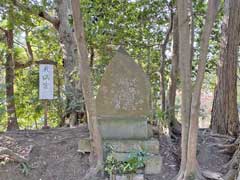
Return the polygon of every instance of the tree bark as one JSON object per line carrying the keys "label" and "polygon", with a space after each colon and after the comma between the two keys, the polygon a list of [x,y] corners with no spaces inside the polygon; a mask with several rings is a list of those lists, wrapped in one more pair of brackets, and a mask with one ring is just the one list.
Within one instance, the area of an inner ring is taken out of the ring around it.
{"label": "tree bark", "polygon": [[88,124],[92,140],[93,140],[93,153],[96,157],[96,162],[99,166],[103,164],[103,158],[102,139],[98,126],[98,124],[96,114],[96,104],[95,99],[93,93],[91,78],[91,73],[88,61],[88,54],[84,31],[84,25],[82,16],[80,10],[80,4],[79,0],[71,0],[72,4],[73,19],[74,25],[74,32],[78,49],[79,59],[79,64],[80,74],[82,85],[83,93],[86,105],[88,121]]}
{"label": "tree bark", "polygon": [[212,110],[211,125],[212,130],[216,133],[225,134],[235,136],[239,133],[239,121],[237,103],[237,57],[239,38],[239,11],[240,7],[238,2],[232,0],[225,0],[225,9],[224,18],[222,26],[222,34],[221,47],[220,60],[218,68],[217,77],[218,78],[217,83],[214,94],[214,98]]}
{"label": "tree bark", "polygon": [[6,31],[7,46],[8,48],[6,58],[6,73],[5,77],[6,87],[6,93],[7,111],[8,122],[7,129],[8,131],[12,130],[16,130],[19,129],[19,128],[17,120],[14,95],[14,91],[15,67],[13,53],[13,29],[11,29]]}
{"label": "tree bark", "polygon": [[[73,123],[77,121],[77,117],[79,117],[75,115],[84,111],[84,101],[81,87],[79,77],[77,77],[78,71],[77,67],[79,67],[77,59],[78,59],[76,43],[75,43],[71,26],[69,23],[69,15],[71,15],[70,0],[55,0],[56,5],[57,17],[51,15],[41,9],[37,11],[33,11],[31,7],[28,7],[24,5],[17,0],[14,0],[13,2],[15,6],[16,6],[27,12],[44,19],[53,25],[59,34],[59,39],[62,49],[63,54],[64,74],[64,80],[66,101],[66,105],[64,119],[71,117],[73,118],[69,120]],[[62,126],[66,123],[63,121],[61,121],[60,126]]]}
{"label": "tree bark", "polygon": [[69,118],[70,124],[75,124],[77,120],[77,113],[83,111],[84,107],[84,103],[80,81],[78,74],[79,69],[78,68],[78,63],[77,59],[79,58],[77,52],[77,46],[75,41],[74,40],[73,33],[70,23],[69,25],[68,15],[71,14],[70,0],[56,0],[57,6],[57,13],[59,20],[58,26],[57,29],[59,33],[59,38],[63,53],[64,73],[65,91],[66,99],[65,118]]}
{"label": "tree bark", "polygon": [[193,91],[191,85],[192,84],[191,77],[191,58],[192,46],[190,40],[190,28],[189,24],[190,20],[188,14],[189,9],[188,8],[188,3],[190,3],[192,8],[192,2],[187,0],[183,0],[181,1],[177,1],[178,13],[179,37],[179,47],[180,73],[182,92],[181,116],[182,128],[182,154],[180,170],[177,179],[179,180],[198,179],[202,178],[201,174],[199,170],[196,156],[197,144],[198,122],[200,102],[201,92],[202,83],[204,78],[205,68],[206,61],[208,49],[209,39],[215,19],[219,2],[218,0],[209,0],[208,3],[208,11],[207,11],[205,23],[201,37],[200,46],[200,56],[198,68],[197,79],[196,79]]}
{"label": "tree bark", "polygon": [[170,124],[170,129],[175,128],[177,128],[178,130],[179,124],[176,119],[175,114],[175,102],[177,86],[179,60],[179,56],[178,49],[179,48],[178,43],[179,45],[178,24],[177,15],[174,15],[173,20],[173,30],[172,35],[173,33],[172,52],[171,67],[170,78],[170,82],[168,96],[168,106],[167,113]]}
{"label": "tree bark", "polygon": [[212,31],[213,27],[216,17],[219,4],[219,0],[209,0],[208,3],[208,9],[205,20],[205,24],[203,28],[203,31],[201,35],[200,44],[200,54],[198,66],[197,77],[193,90],[192,96],[191,109],[190,123],[188,139],[188,144],[187,163],[185,175],[186,177],[190,177],[194,173],[196,177],[197,176],[198,170],[198,166],[196,154],[197,154],[197,146],[198,126],[199,112],[200,106],[201,90],[203,82],[205,71],[206,62],[207,58],[209,42],[210,35]]}
{"label": "tree bark", "polygon": [[161,99],[162,103],[161,104],[162,107],[161,108],[163,113],[167,112],[166,111],[166,95],[165,90],[166,92],[165,84],[166,84],[165,72],[165,68],[166,52],[167,44],[169,40],[171,32],[172,32],[173,22],[173,11],[171,6],[170,13],[170,23],[167,31],[166,36],[161,46],[161,58],[160,75],[160,79],[161,85],[160,83]]}
{"label": "tree bark", "polygon": [[190,118],[191,104],[191,98],[190,94],[192,93],[191,90],[192,86],[191,79],[191,56],[190,33],[189,21],[188,10],[188,0],[178,0],[177,3],[178,18],[179,38],[179,66],[180,70],[181,88],[182,93],[181,100],[181,117],[182,129],[181,150],[181,162],[180,169],[178,177],[178,179],[182,179],[184,176],[184,172],[186,168],[187,156],[187,148]]}

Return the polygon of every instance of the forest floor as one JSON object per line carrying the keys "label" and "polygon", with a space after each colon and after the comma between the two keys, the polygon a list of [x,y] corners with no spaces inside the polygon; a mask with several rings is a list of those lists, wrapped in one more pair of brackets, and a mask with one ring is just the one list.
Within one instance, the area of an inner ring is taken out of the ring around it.
{"label": "forest floor", "polygon": [[[79,138],[85,138],[89,136],[86,125],[75,128],[60,128],[44,130],[27,130],[11,132],[8,132],[0,134],[0,150],[4,148],[8,149],[13,155],[16,154],[20,156],[17,158],[13,156],[14,160],[19,162],[13,162],[11,158],[10,159],[0,153],[0,180],[80,180],[85,175],[89,168],[88,158],[89,154],[82,154],[77,151]],[[229,161],[231,157],[226,154],[222,154],[217,147],[213,146],[214,143],[226,144],[230,140],[223,137],[216,137],[211,135],[209,131],[206,129],[199,132],[199,147],[198,156],[200,167],[205,170],[224,173],[223,165]],[[179,156],[180,152],[179,143],[170,141],[167,136],[162,135],[159,139],[160,143],[160,150],[164,160],[163,161],[162,173],[154,176],[147,176],[145,180],[171,180],[178,172],[180,160]],[[24,163],[26,159],[28,163]]]}

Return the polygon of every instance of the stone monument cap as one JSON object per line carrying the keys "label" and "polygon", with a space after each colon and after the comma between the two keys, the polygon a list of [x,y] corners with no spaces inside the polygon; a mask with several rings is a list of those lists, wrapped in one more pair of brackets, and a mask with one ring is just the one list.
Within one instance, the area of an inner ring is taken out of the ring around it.
{"label": "stone monument cap", "polygon": [[139,65],[135,63],[134,59],[132,59],[124,49],[120,47],[119,50],[117,50],[115,55],[110,63],[107,67],[102,79],[100,88],[97,97],[96,102],[97,112],[97,116],[105,118],[110,117],[144,117],[149,115],[150,109],[150,84],[146,75]]}

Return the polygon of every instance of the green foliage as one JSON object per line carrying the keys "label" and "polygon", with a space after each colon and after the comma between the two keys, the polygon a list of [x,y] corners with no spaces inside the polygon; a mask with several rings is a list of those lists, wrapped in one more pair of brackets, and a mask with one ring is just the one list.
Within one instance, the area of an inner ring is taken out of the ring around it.
{"label": "green foliage", "polygon": [[196,178],[196,176],[193,172],[191,175],[187,177],[187,180],[195,180]]}
{"label": "green foliage", "polygon": [[134,152],[130,153],[126,161],[119,161],[115,159],[111,151],[108,155],[105,162],[105,171],[106,171],[108,175],[117,174],[123,174],[136,173],[137,170],[142,168],[145,166],[144,161],[147,157],[146,156],[147,154],[143,151],[137,151],[139,152]]}
{"label": "green foliage", "polygon": [[[165,118],[166,114],[160,111],[160,85],[159,70],[161,66],[160,59],[162,55],[160,51],[160,47],[164,40],[169,25],[170,19],[169,0],[164,0],[160,1],[156,0],[120,1],[116,0],[81,0],[81,9],[84,16],[84,21],[86,37],[89,50],[93,49],[93,67],[91,67],[94,93],[96,95],[105,69],[114,53],[115,47],[121,44],[144,70],[148,76],[151,83],[151,92],[152,106],[154,110],[152,117],[161,121]],[[42,59],[51,59],[58,63],[55,81],[55,99],[51,102],[49,114],[50,125],[56,126],[61,119],[64,113],[73,111],[73,110],[82,108],[82,101],[77,100],[70,103],[66,102],[66,95],[71,96],[70,92],[65,92],[64,81],[64,72],[62,52],[59,41],[59,35],[54,27],[46,21],[34,15],[30,12],[13,5],[13,1],[9,0],[2,0],[0,3],[0,27],[7,29],[13,26],[14,30],[14,53],[15,61],[19,63],[27,63],[29,58],[26,50],[25,35],[25,31],[29,32],[27,40],[31,44],[34,56],[34,61]],[[42,123],[43,115],[43,106],[41,102],[38,98],[38,65],[33,65],[27,68],[16,70],[15,95],[17,110],[17,114],[21,128],[36,128],[36,124],[40,127]],[[207,60],[206,71],[207,73],[204,82],[204,88],[212,90],[215,85],[215,74],[219,55],[220,43],[220,28],[222,20],[223,12],[221,8],[210,39],[209,50],[210,52]],[[196,75],[200,47],[200,35],[202,31],[205,13],[207,6],[206,1],[201,1],[193,0],[194,26],[195,39],[194,40],[194,55],[192,68],[195,72],[192,78],[195,79]],[[19,1],[25,6],[30,8],[36,13],[43,9],[51,15],[56,15],[55,9],[56,3],[51,0],[34,1],[30,0]],[[0,132],[6,127],[5,99],[5,91],[4,84],[0,82]],[[166,80],[165,88],[169,82],[171,66],[171,41],[168,41],[166,49],[166,63],[164,71]],[[0,68],[5,66],[7,50],[5,40],[4,33],[0,30]],[[77,77],[78,71],[73,71],[70,76],[73,81]],[[68,14],[69,23],[72,24],[72,19],[71,14]],[[175,14],[175,1],[173,1],[173,11]],[[165,126],[168,122],[160,122]],[[7,14],[11,10],[10,16]]]}
{"label": "green foliage", "polygon": [[156,111],[156,118],[158,122],[157,124],[165,127],[169,124],[168,123],[166,117],[167,117],[167,113],[162,111],[162,110],[158,108]]}
{"label": "green foliage", "polygon": [[20,163],[19,166],[20,171],[24,176],[28,176],[30,172],[31,168],[28,163],[24,162],[22,163]]}
{"label": "green foliage", "polygon": [[0,132],[4,130],[5,130],[6,126],[6,113],[5,102],[5,98],[4,94],[0,89]]}
{"label": "green foliage", "polygon": [[125,161],[119,161],[114,158],[112,154],[109,154],[106,159],[105,166],[105,170],[109,175],[114,174],[121,174],[136,173],[137,170],[143,168],[144,166],[145,153],[140,151],[141,152],[138,152],[130,153],[128,159]]}

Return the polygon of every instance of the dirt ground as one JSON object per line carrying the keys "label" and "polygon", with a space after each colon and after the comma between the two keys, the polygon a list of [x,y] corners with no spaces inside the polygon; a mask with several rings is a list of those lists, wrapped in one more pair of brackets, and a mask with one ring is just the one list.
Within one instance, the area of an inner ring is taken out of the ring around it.
{"label": "dirt ground", "polygon": [[[81,154],[77,152],[77,144],[80,138],[85,138],[89,136],[86,125],[75,128],[61,128],[45,130],[25,131],[9,132],[0,134],[0,148],[5,147],[20,155],[24,158],[28,160],[27,166],[22,163],[11,162],[11,159],[7,164],[0,163],[0,180],[80,180],[82,178],[89,168],[88,158],[89,154]],[[200,132],[198,157],[200,166],[203,169],[222,173],[225,171],[222,168],[225,163],[229,161],[230,156],[220,153],[216,147],[212,146],[213,143],[224,143],[228,141],[224,138],[212,136],[208,130],[201,130]],[[160,150],[164,160],[161,174],[154,176],[146,176],[146,180],[170,180],[177,174],[179,167],[180,159],[178,155],[179,153],[179,141],[174,143],[166,136],[162,136],[159,138],[160,142]]]}

